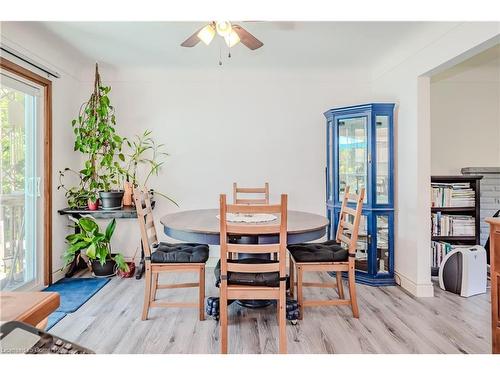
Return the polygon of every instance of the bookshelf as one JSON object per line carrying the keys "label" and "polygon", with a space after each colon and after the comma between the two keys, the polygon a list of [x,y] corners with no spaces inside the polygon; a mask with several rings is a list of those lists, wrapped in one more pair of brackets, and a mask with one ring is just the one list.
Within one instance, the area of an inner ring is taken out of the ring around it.
{"label": "bookshelf", "polygon": [[[483,176],[475,175],[458,175],[456,176],[431,176],[431,183],[434,187],[436,183],[446,189],[446,186],[468,186],[473,192],[473,200],[469,203],[463,206],[454,204],[442,207],[431,207],[431,213],[435,219],[440,215],[454,218],[461,217],[466,220],[467,217],[474,218],[473,233],[468,233],[464,235],[450,234],[452,235],[434,234],[435,228],[431,226],[431,242],[437,242],[446,243],[452,246],[465,245],[473,245],[480,244],[480,181]],[[434,266],[430,268],[432,276],[438,276],[438,267]],[[451,189],[455,192],[464,190],[456,189],[458,190]],[[443,199],[443,202],[449,202],[450,200]],[[456,198],[459,203],[461,198]]]}

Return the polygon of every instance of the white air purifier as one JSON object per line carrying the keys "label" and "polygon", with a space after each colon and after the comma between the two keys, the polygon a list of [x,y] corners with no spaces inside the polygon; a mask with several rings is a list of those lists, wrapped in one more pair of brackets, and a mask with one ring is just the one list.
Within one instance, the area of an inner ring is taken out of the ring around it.
{"label": "white air purifier", "polygon": [[439,268],[439,285],[441,289],[457,294],[463,297],[469,297],[474,295],[486,293],[487,281],[487,274],[486,251],[482,246],[477,245],[469,248],[458,248],[451,251],[445,256]]}

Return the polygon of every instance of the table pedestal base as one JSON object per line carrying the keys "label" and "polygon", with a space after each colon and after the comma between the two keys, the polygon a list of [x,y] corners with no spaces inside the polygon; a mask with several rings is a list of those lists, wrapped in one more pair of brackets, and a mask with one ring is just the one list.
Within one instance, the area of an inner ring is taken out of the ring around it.
{"label": "table pedestal base", "polygon": [[269,306],[273,304],[274,303],[270,300],[236,300],[237,304],[243,307],[255,309],[260,308],[264,308]]}
{"label": "table pedestal base", "polygon": [[[270,300],[237,300],[236,302],[241,306],[249,308],[264,308],[270,306],[273,302]],[[245,244],[258,244],[259,240],[258,236],[230,236],[229,241],[230,243]],[[238,255],[238,259],[258,258],[259,259],[271,259],[269,254],[251,254],[241,253]]]}

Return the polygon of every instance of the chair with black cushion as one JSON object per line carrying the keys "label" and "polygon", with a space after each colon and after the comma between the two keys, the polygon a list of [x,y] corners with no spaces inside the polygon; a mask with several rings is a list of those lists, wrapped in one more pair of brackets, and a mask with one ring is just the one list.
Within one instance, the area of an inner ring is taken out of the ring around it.
{"label": "chair with black cushion", "polygon": [[[304,315],[304,307],[315,306],[344,305],[351,305],[354,317],[359,317],[356,295],[355,278],[355,255],[365,190],[361,189],[359,195],[350,193],[347,185],[339,216],[339,222],[335,239],[321,243],[308,243],[288,245],[288,249],[290,253],[290,292],[293,297],[297,285],[297,297],[300,313],[300,320]],[[340,299],[330,300],[304,300],[303,287],[336,287]],[[303,282],[304,273],[313,271],[336,272],[336,283],[321,283]],[[341,272],[348,272],[349,299],[345,299]],[[357,203],[354,209],[348,206],[348,200],[353,200]],[[295,283],[295,274],[297,278]]]}
{"label": "chair with black cushion", "polygon": [[[135,188],[134,197],[141,234],[142,243],[145,255],[145,278],[146,282],[144,304],[142,315],[142,320],[147,320],[150,307],[197,307],[199,311],[199,319],[204,321],[205,277],[205,265],[209,255],[209,248],[207,244],[189,243],[178,243],[172,244],[158,241],[148,190],[144,188]],[[199,287],[199,298],[197,302],[171,302],[156,300],[156,289],[190,288],[188,287]],[[196,272],[199,276],[199,282],[170,284],[158,284],[158,275],[163,272]]]}
{"label": "chair with black cushion", "polygon": [[[278,305],[279,341],[279,353],[286,353],[286,252],[287,230],[287,195],[281,195],[281,204],[270,205],[227,204],[225,195],[220,195],[220,202],[220,305],[221,353],[228,353],[228,302],[232,300],[276,300]],[[227,221],[227,213],[242,214],[255,214],[259,213],[274,214],[280,214],[275,221],[256,224],[234,223]],[[229,243],[229,235],[257,236],[279,234],[279,239],[277,243],[263,244],[241,244]],[[256,258],[244,259],[232,259],[232,253],[256,254],[279,254],[276,260]]]}

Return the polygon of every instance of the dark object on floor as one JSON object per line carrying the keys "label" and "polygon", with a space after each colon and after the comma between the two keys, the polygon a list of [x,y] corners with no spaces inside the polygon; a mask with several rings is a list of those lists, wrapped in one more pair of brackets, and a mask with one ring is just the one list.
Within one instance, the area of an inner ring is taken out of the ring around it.
{"label": "dark object on floor", "polygon": [[0,349],[0,353],[5,354],[95,354],[90,350],[85,348],[44,331],[18,321],[10,321],[2,325],[0,329],[1,333]]}
{"label": "dark object on floor", "polygon": [[344,248],[336,240],[330,240],[320,243],[307,243],[288,245],[287,248],[297,262],[340,262],[348,260],[348,249]]}
{"label": "dark object on floor", "polygon": [[220,313],[219,304],[219,297],[208,297],[206,303],[206,307],[205,311],[207,315],[212,317],[216,320],[219,320],[219,311]]}
{"label": "dark object on floor", "polygon": [[208,260],[209,252],[209,248],[207,244],[189,243],[169,244],[171,243],[160,242],[159,244],[153,247],[154,250],[151,255],[151,263],[204,263]]}
{"label": "dark object on floor", "polygon": [[52,285],[44,289],[44,291],[58,292],[60,295],[60,306],[54,313],[50,315],[47,327],[48,331],[67,314],[75,311],[79,308],[109,282],[109,279],[105,278],[65,278]]}
{"label": "dark object on floor", "polygon": [[[297,301],[287,296],[286,305],[286,316],[287,320],[291,321],[292,324],[296,324],[296,322],[299,318],[299,310]],[[217,320],[219,320],[219,297],[208,297],[206,302],[206,306],[205,310],[207,315],[212,317]],[[229,301],[228,305],[230,305],[233,301]]]}

